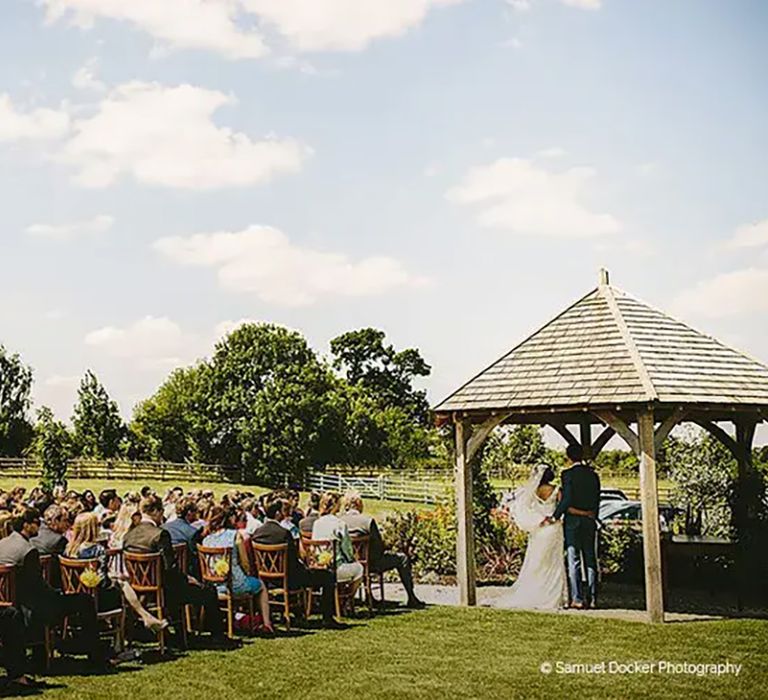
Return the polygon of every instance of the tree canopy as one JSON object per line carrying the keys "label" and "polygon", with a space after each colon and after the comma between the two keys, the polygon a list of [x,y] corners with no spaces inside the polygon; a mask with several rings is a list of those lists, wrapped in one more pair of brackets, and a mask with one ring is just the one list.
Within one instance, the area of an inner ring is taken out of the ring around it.
{"label": "tree canopy", "polygon": [[28,413],[31,403],[31,392],[33,376],[31,368],[23,363],[19,355],[10,353],[0,344],[0,456],[15,457],[20,456],[28,446],[33,434],[32,426],[28,418]]}

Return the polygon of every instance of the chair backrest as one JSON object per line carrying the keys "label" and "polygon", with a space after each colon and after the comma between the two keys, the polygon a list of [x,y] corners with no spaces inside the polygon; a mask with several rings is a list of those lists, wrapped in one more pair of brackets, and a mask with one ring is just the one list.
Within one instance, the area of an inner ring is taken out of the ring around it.
{"label": "chair backrest", "polygon": [[180,571],[186,575],[189,571],[189,548],[186,542],[172,545],[172,547],[177,565]]}
{"label": "chair backrest", "polygon": [[[199,544],[197,549],[200,565],[201,577],[204,582],[216,585],[225,585],[231,593],[232,587],[232,547],[205,547]],[[227,564],[221,569],[218,568],[222,566],[219,562],[224,562]]]}
{"label": "chair backrest", "polygon": [[109,548],[105,551],[109,562],[110,571],[121,573],[124,571],[123,550],[116,548]]}
{"label": "chair backrest", "polygon": [[259,578],[267,582],[279,582],[283,588],[287,588],[288,568],[288,544],[269,545],[252,542],[252,548],[255,564]]}
{"label": "chair backrest", "polygon": [[50,585],[53,585],[53,563],[54,557],[50,554],[39,554],[39,560],[42,578]]}
{"label": "chair backrest", "polygon": [[361,564],[366,572],[368,571],[370,552],[370,536],[355,536],[351,538],[355,560]]}
{"label": "chair backrest", "polygon": [[317,569],[335,570],[336,566],[336,540],[310,540],[305,539],[302,541],[305,564],[308,568]]}
{"label": "chair backrest", "polygon": [[123,561],[130,585],[136,593],[155,592],[162,588],[162,553],[149,553],[145,554],[123,551]]}
{"label": "chair backrest", "polygon": [[72,559],[61,556],[59,560],[61,575],[62,592],[65,594],[87,593],[97,598],[98,592],[98,587],[91,587],[87,586],[81,581],[81,577],[84,572],[91,569],[100,575],[100,562],[98,558],[88,559]]}
{"label": "chair backrest", "polygon": [[0,607],[9,607],[14,605],[16,600],[15,595],[15,568],[11,566],[0,565]]}

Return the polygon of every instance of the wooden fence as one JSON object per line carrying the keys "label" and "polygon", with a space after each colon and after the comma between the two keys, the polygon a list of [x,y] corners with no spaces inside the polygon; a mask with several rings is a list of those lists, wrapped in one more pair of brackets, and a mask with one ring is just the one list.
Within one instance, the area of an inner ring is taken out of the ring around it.
{"label": "wooden fence", "polygon": [[[133,462],[118,460],[87,460],[80,459],[68,461],[67,479],[126,480],[147,480],[226,483],[243,483],[245,474],[240,467],[221,465],[156,462]],[[17,478],[41,478],[41,467],[33,460],[0,458],[0,477]]]}
{"label": "wooden fence", "polygon": [[342,493],[348,490],[357,491],[362,497],[384,500],[433,504],[450,497],[452,486],[452,482],[441,479],[429,479],[406,476],[394,476],[386,474],[375,476],[357,476],[320,472],[309,473],[304,485],[308,490],[325,491],[330,490]]}

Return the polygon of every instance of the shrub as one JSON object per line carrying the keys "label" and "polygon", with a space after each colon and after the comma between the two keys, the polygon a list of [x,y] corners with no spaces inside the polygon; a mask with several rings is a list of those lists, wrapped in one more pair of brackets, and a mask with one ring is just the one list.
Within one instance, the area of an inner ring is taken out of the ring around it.
{"label": "shrub", "polygon": [[643,553],[642,548],[642,534],[640,530],[627,523],[608,528],[604,527],[599,531],[598,553],[600,570],[603,575],[626,581],[642,580]]}

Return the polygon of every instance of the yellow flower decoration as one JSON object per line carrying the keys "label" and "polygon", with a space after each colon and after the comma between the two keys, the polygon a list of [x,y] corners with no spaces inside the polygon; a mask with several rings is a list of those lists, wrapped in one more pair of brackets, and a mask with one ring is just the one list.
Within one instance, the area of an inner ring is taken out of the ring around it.
{"label": "yellow flower decoration", "polygon": [[230,568],[228,562],[224,559],[218,559],[213,565],[212,569],[215,574],[220,577],[224,577],[228,575]]}
{"label": "yellow flower decoration", "polygon": [[327,550],[320,552],[317,556],[317,561],[319,565],[323,567],[329,567],[332,561],[332,553]]}
{"label": "yellow flower decoration", "polygon": [[96,571],[92,569],[85,569],[80,575],[79,580],[85,587],[90,588],[96,588],[101,583],[102,579],[101,575]]}

